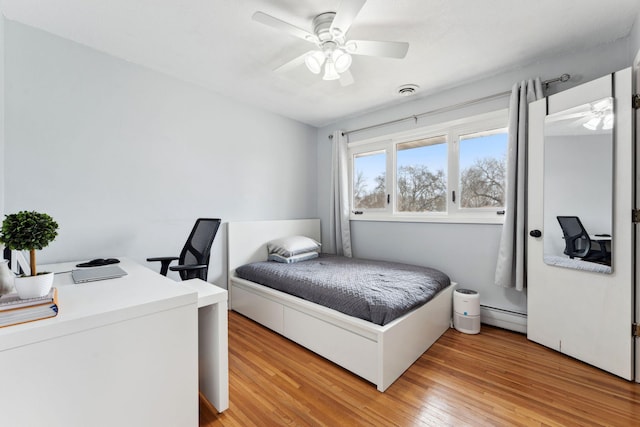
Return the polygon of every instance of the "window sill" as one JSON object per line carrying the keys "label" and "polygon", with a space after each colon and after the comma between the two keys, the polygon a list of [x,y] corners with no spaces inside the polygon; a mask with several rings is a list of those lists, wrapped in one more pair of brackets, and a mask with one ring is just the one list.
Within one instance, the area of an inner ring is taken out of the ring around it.
{"label": "window sill", "polygon": [[432,223],[448,223],[471,224],[504,224],[504,215],[484,216],[467,216],[463,215],[451,216],[412,216],[369,214],[356,215],[352,213],[350,216],[350,221],[369,221],[392,222]]}

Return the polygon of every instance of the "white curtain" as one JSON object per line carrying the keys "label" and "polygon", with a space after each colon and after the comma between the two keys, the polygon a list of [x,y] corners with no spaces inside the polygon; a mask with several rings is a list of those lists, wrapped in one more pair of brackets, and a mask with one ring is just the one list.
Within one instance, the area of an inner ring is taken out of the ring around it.
{"label": "white curtain", "polygon": [[331,182],[330,217],[329,221],[330,245],[335,251],[336,255],[352,256],[350,227],[349,216],[348,169],[347,148],[347,141],[342,131],[334,131],[332,135],[332,167]]}
{"label": "white curtain", "polygon": [[514,289],[522,291],[526,286],[525,255],[527,226],[526,221],[527,161],[528,103],[543,98],[543,88],[539,77],[534,80],[522,81],[513,86],[510,100],[509,109],[507,168],[505,206],[505,219],[502,232],[495,274],[495,285]]}

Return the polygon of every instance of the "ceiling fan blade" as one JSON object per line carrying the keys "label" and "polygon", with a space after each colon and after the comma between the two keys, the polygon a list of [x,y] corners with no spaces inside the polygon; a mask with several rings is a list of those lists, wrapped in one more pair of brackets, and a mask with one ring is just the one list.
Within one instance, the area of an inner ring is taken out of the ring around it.
{"label": "ceiling fan blade", "polygon": [[314,43],[319,43],[317,37],[309,32],[295,26],[265,13],[258,11],[253,14],[252,19],[256,21],[271,27],[288,33],[304,40]]}
{"label": "ceiling fan blade", "polygon": [[352,54],[396,58],[400,59],[405,57],[409,48],[409,44],[405,42],[379,41],[357,40],[350,40],[344,45],[348,52]]}
{"label": "ceiling fan blade", "polygon": [[342,0],[339,6],[334,19],[331,25],[331,32],[335,35],[337,33],[344,36],[348,31],[354,20],[366,2],[366,0]]}
{"label": "ceiling fan blade", "polygon": [[281,73],[282,72],[286,72],[301,65],[305,63],[305,58],[308,54],[312,52],[313,51],[309,51],[289,61],[278,67],[273,70],[275,72]]}
{"label": "ceiling fan blade", "polygon": [[354,80],[350,70],[346,70],[346,71],[341,74],[340,73],[340,77],[339,81],[342,87],[345,87],[350,85],[354,83]]}

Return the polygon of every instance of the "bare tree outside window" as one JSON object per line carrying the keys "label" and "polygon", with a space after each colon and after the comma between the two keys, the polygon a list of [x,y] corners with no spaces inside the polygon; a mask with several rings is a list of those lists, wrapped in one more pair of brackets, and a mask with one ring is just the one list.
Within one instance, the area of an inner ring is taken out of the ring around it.
{"label": "bare tree outside window", "polygon": [[504,207],[506,160],[507,134],[505,130],[497,130],[466,135],[460,138],[460,180],[459,184],[460,192],[460,208],[481,208]]}
{"label": "bare tree outside window", "polygon": [[495,158],[484,158],[478,160],[470,167],[466,168],[462,171],[460,180],[461,196],[460,205],[464,208],[504,207],[505,183],[505,161]]}
{"label": "bare tree outside window", "polygon": [[396,209],[400,212],[446,212],[447,208],[447,157],[447,138],[443,135],[405,142],[396,145],[397,161],[396,178],[397,198]]}
{"label": "bare tree outside window", "polygon": [[386,193],[385,176],[381,175],[376,176],[374,179],[376,185],[371,191],[367,191],[368,186],[364,180],[362,173],[359,173],[354,184],[354,202],[355,208],[381,208],[385,206]]}
{"label": "bare tree outside window", "polygon": [[386,160],[386,153],[369,153],[354,157],[353,197],[355,209],[375,209],[384,208],[386,204],[386,184],[385,180]]}
{"label": "bare tree outside window", "polygon": [[356,205],[360,204],[362,200],[367,194],[367,186],[364,175],[364,171],[357,171],[356,176],[353,183],[353,194]]}
{"label": "bare tree outside window", "polygon": [[398,182],[398,210],[404,212],[441,212],[446,210],[446,199],[447,187],[445,174],[443,169],[431,172],[427,166],[421,165],[413,166],[401,166],[398,171],[397,184]]}

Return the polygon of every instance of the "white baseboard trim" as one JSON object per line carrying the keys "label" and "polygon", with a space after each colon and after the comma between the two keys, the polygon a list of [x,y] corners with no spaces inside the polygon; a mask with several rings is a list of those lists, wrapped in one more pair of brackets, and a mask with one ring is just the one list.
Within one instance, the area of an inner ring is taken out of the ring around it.
{"label": "white baseboard trim", "polygon": [[527,318],[526,314],[518,313],[493,307],[481,306],[481,323],[498,327],[522,333],[527,333]]}

